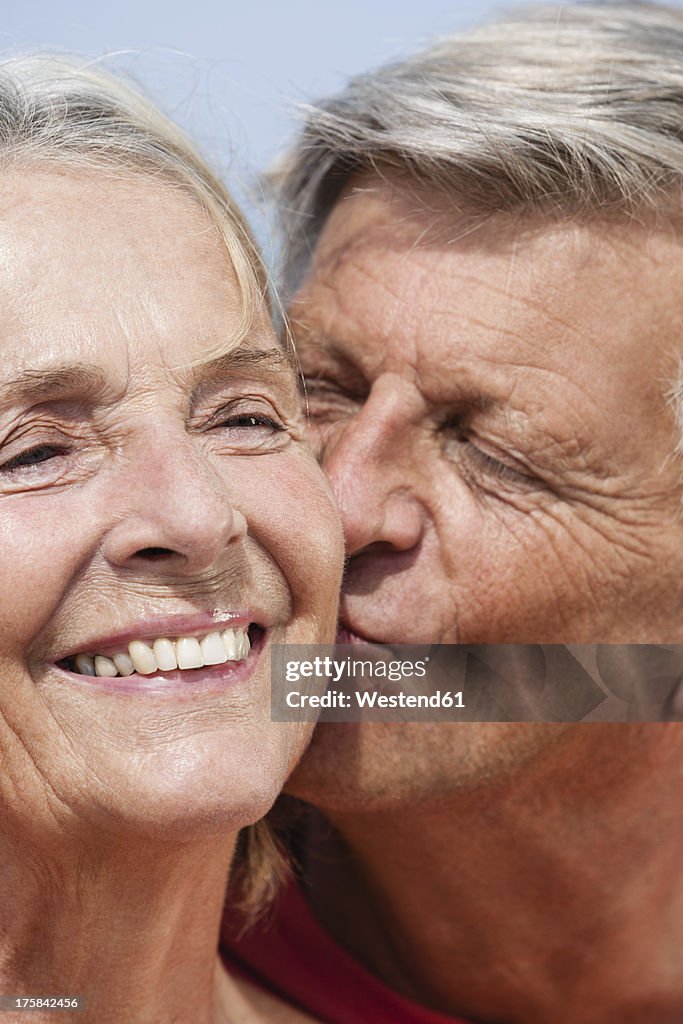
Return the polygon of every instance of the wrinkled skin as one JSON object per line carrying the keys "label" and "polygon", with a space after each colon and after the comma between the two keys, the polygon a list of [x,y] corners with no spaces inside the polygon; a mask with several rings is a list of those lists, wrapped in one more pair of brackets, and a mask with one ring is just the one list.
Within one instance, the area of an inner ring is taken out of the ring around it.
{"label": "wrinkled skin", "polygon": [[[340,200],[325,226],[310,270],[291,306],[291,319],[308,385],[312,429],[341,510],[350,559],[342,595],[342,625],[356,637],[395,642],[677,643],[683,641],[683,517],[675,416],[666,396],[677,376],[681,317],[677,297],[683,284],[679,242],[674,234],[639,225],[533,221],[500,216],[473,230],[433,195],[425,205],[402,188],[364,178]],[[529,756],[559,734],[559,727],[484,724],[478,726],[321,728],[293,783],[294,792],[327,805],[446,798],[454,787]]]}

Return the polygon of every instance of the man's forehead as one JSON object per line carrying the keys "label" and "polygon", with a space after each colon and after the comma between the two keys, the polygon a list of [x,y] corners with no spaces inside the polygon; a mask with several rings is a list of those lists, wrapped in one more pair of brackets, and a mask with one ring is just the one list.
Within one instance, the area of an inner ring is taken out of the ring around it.
{"label": "man's forehead", "polygon": [[[559,220],[511,223],[510,219],[491,218],[465,236],[443,234],[439,241],[429,239],[429,229],[412,219],[395,222],[388,209],[363,216],[363,203],[375,204],[377,196],[357,194],[353,215],[347,219],[343,203],[339,203],[325,228],[305,282],[292,303],[291,314],[299,329],[314,317],[321,322],[335,315],[354,320],[358,312],[377,324],[394,305],[398,328],[425,314],[454,322],[476,310],[479,325],[494,317],[498,328],[515,320],[520,322],[564,319],[568,332],[589,314],[611,309],[615,317],[636,314],[638,305],[649,304],[659,317],[664,300],[669,313],[683,306],[680,288],[662,289],[661,271],[665,271],[672,285],[683,283],[683,249],[678,234],[638,222],[587,223]],[[598,289],[594,285],[597,275],[603,275]],[[323,322],[316,325],[318,330],[331,326]]]}
{"label": "man's forehead", "polygon": [[567,253],[566,239],[548,236],[540,246],[503,252],[483,246],[476,250],[456,244],[446,247],[388,244],[366,233],[338,246],[331,258],[323,251],[289,309],[297,342],[317,345],[326,350],[345,347],[347,339],[370,357],[399,349],[403,357],[411,360],[414,346],[420,346],[423,359],[430,354],[459,363],[462,356],[487,356],[482,347],[498,350],[500,343],[514,344],[519,353],[537,351],[539,331],[555,333],[558,325],[569,334],[575,328],[567,312],[581,301],[571,283],[568,266],[574,276],[591,257],[590,239],[582,238],[571,256]]}
{"label": "man's forehead", "polygon": [[[500,247],[495,244],[496,225],[493,219],[467,239],[441,246],[407,244],[402,236],[394,247],[380,244],[357,216],[365,197],[359,195],[355,225],[347,226],[338,207],[321,242],[336,259],[321,264],[317,258],[292,307],[294,331],[306,373],[337,374],[340,366],[353,389],[354,375],[366,389],[379,374],[398,373],[411,378],[430,402],[458,404],[461,400],[512,403],[530,416],[563,417],[573,428],[608,434],[607,418],[622,431],[626,412],[647,422],[666,415],[666,396],[677,376],[683,314],[683,252],[678,235],[644,223],[549,223],[537,230],[520,233],[516,246]],[[388,238],[393,227],[387,217],[381,229]],[[581,409],[579,423],[571,408]],[[492,245],[479,244],[490,236]]]}
{"label": "man's forehead", "polygon": [[[482,210],[464,202],[460,198],[421,184],[410,177],[390,171],[382,176],[368,173],[353,177],[338,198],[325,223],[315,255],[317,262],[345,255],[345,250],[372,242],[378,246],[422,248],[460,245],[464,248],[485,248],[497,251],[508,251],[519,243],[520,238],[570,223],[568,218],[546,212]],[[339,244],[343,234],[344,246]]]}
{"label": "man's forehead", "polygon": [[639,211],[637,215],[594,211],[568,212],[551,205],[495,211],[479,209],[451,194],[423,185],[406,175],[398,176],[390,170],[382,175],[366,173],[351,178],[327,218],[310,267],[311,273],[352,263],[357,251],[371,249],[405,255],[432,249],[457,250],[465,254],[480,254],[509,259],[524,248],[531,254],[545,238],[559,249],[570,250],[577,261],[591,256],[598,246],[603,254],[610,250],[643,255],[646,250],[656,260],[659,238],[677,246],[683,244],[683,218],[674,211]]}

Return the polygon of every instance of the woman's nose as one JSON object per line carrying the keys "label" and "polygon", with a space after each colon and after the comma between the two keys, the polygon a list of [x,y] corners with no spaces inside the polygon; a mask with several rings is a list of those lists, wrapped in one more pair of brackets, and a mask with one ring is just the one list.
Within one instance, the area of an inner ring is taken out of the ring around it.
{"label": "woman's nose", "polygon": [[163,444],[147,444],[128,454],[125,468],[117,479],[118,492],[111,501],[116,513],[103,545],[104,555],[111,564],[120,567],[166,571],[188,575],[201,573],[220,561],[227,548],[236,544],[247,535],[246,515],[231,504],[225,482],[207,456],[185,436],[171,446],[167,434]]}

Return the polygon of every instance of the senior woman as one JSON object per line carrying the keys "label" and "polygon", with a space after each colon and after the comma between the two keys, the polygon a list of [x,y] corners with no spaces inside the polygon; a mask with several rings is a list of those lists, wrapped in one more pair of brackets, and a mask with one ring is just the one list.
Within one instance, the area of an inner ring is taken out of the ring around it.
{"label": "senior woman", "polygon": [[[269,721],[269,647],[275,642],[327,641],[334,631],[342,549],[338,521],[323,478],[303,438],[296,377],[270,326],[261,263],[231,199],[178,131],[125,86],[100,74],[54,59],[30,58],[0,66],[0,274],[2,337],[0,380],[0,880],[0,993],[17,997],[85,997],[78,1021],[209,1023],[304,1018],[258,1003],[217,968],[215,954],[225,881],[237,831],[265,814],[306,743],[306,727]],[[26,1019],[54,1020],[54,1010],[37,1002]]]}

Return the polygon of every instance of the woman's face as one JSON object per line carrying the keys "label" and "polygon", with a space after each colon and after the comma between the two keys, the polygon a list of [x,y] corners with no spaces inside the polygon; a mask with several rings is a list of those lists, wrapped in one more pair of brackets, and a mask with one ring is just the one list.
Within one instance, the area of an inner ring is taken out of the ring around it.
{"label": "woman's face", "polygon": [[[247,339],[234,341],[241,296],[217,232],[192,200],[143,178],[35,169],[4,176],[0,185],[0,564],[0,796],[5,824],[12,818],[41,835],[49,823],[68,829],[78,823],[178,837],[235,829],[265,812],[306,742],[306,726],[270,722],[270,645],[274,642],[325,642],[333,638],[342,549],[337,517],[319,469],[303,439],[296,382],[265,316]],[[174,654],[181,668],[152,671],[171,664]]]}

